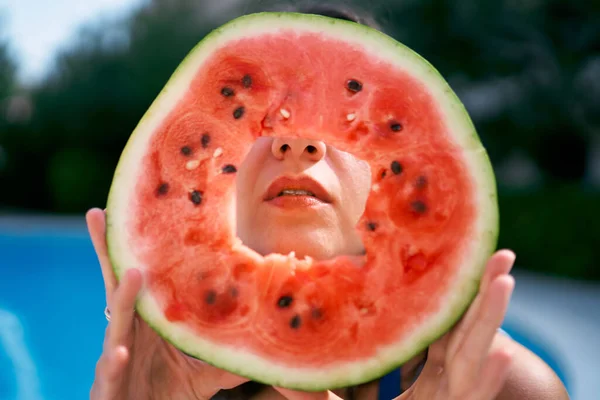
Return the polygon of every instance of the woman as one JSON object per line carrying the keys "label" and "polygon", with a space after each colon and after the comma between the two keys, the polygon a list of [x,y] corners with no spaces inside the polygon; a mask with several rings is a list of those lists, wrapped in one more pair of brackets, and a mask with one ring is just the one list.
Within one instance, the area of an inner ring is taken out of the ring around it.
{"label": "woman", "polygon": [[[303,393],[251,383],[245,379],[188,357],[163,340],[134,312],[135,298],[142,285],[142,276],[139,270],[129,270],[118,286],[107,255],[105,239],[105,216],[103,210],[93,209],[86,214],[90,234],[101,265],[106,291],[107,306],[110,311],[103,352],[98,362],[91,396],[92,400],[139,399],[282,399],[297,400],[330,399],[387,400],[399,395],[398,399],[451,400],[531,399],[550,400],[568,399],[565,389],[555,374],[543,361],[499,331],[515,283],[509,273],[515,258],[513,252],[502,250],[493,255],[488,262],[478,297],[459,324],[451,331],[429,347],[426,353],[419,355],[402,367],[402,376],[397,372],[384,377],[385,385],[378,381],[333,392],[319,393]],[[363,247],[354,227],[362,213],[369,190],[370,174],[367,164],[322,142],[302,139],[259,138],[238,172],[238,196],[245,201],[238,201],[238,234],[245,244],[263,254],[296,251],[298,256],[309,255],[316,258],[327,258],[342,254],[359,253]],[[301,173],[325,186],[334,201],[325,207],[312,208],[309,200],[297,195],[285,201],[295,202],[293,210],[264,204],[261,189],[278,177],[288,173]],[[321,7],[298,10],[366,23],[350,13],[331,7]],[[390,386],[396,393],[388,393]]]}

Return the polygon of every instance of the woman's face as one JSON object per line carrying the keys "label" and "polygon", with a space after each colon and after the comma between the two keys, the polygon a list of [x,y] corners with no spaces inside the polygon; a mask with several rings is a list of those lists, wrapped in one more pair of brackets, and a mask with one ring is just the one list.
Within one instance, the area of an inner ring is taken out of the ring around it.
{"label": "woman's face", "polygon": [[367,163],[349,154],[328,146],[323,142],[304,139],[289,139],[261,137],[256,142],[237,172],[237,234],[245,245],[264,255],[272,253],[287,254],[294,251],[299,259],[308,256],[318,259],[327,259],[344,254],[359,254],[363,247],[355,227],[364,210],[370,189],[370,170]]}

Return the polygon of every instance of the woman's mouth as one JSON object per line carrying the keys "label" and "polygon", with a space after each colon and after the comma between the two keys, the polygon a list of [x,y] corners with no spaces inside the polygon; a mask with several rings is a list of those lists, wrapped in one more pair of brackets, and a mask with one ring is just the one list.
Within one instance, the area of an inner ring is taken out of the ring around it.
{"label": "woman's mouth", "polygon": [[311,178],[305,176],[300,178],[282,177],[275,180],[269,187],[264,196],[264,200],[270,204],[282,207],[304,207],[321,205],[331,203],[331,197],[327,191],[316,181]]}
{"label": "woman's mouth", "polygon": [[307,196],[316,197],[316,195],[312,192],[306,190],[298,189],[283,189],[277,196],[277,197],[286,196]]}

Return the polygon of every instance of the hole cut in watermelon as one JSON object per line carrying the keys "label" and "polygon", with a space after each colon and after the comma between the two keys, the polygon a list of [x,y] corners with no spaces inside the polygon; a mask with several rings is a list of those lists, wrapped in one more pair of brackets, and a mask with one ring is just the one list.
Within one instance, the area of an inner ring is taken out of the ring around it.
{"label": "hole cut in watermelon", "polygon": [[[487,155],[463,106],[440,75],[418,55],[382,33],[354,23],[319,16],[288,13],[259,13],[237,19],[209,34],[182,63],[131,136],[116,171],[107,206],[107,240],[116,275],[120,278],[128,268],[140,268],[146,280],[136,311],[163,337],[186,353],[233,372],[264,383],[305,390],[319,390],[354,385],[375,379],[414,356],[456,323],[475,295],[485,262],[496,246],[498,218],[494,176]],[[311,178],[314,182],[303,188],[278,186],[268,199],[262,197],[283,169],[268,169],[284,161],[286,152],[297,151],[290,138],[298,143],[308,161],[288,179]],[[320,199],[309,213],[303,204],[293,204],[297,189]],[[343,199],[352,199],[354,220],[334,217],[346,204]],[[347,245],[334,242],[338,237],[352,238]],[[323,219],[313,218],[321,206]],[[290,197],[278,197],[284,189]]]}

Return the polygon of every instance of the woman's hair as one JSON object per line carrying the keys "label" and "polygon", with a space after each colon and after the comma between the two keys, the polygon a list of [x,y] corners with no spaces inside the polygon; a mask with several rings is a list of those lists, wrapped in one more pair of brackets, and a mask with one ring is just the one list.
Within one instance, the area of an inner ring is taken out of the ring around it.
{"label": "woman's hair", "polygon": [[298,4],[289,6],[283,6],[282,10],[287,11],[319,15],[358,23],[376,29],[381,30],[380,26],[373,15],[364,9],[360,9],[356,6],[344,4],[340,4],[325,2],[320,2],[316,1],[300,2]]}
{"label": "woman's hair", "polygon": [[[319,15],[358,23],[375,29],[382,30],[373,16],[364,11],[360,12],[350,6],[332,3],[320,3],[317,0],[306,2],[300,2],[294,5],[277,5],[270,11],[284,11]],[[247,382],[235,388],[227,390],[222,390],[213,397],[212,400],[246,400],[264,390],[268,386],[254,382]],[[352,389],[349,393],[353,393]]]}

